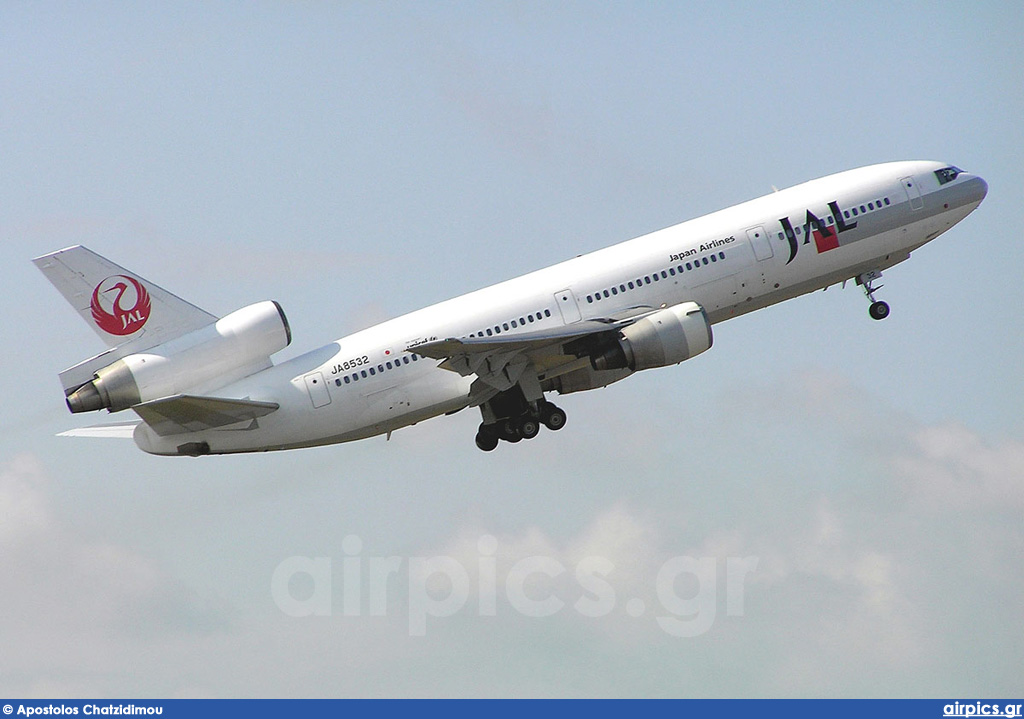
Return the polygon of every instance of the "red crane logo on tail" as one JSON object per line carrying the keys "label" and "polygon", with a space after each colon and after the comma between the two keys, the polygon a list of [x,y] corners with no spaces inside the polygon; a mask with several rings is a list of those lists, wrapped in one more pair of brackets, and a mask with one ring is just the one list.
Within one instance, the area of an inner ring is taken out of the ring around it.
{"label": "red crane logo on tail", "polygon": [[93,318],[97,326],[107,333],[120,336],[130,335],[142,328],[148,320],[151,310],[151,302],[148,291],[137,279],[122,275],[115,275],[105,279],[95,287],[90,305]]}

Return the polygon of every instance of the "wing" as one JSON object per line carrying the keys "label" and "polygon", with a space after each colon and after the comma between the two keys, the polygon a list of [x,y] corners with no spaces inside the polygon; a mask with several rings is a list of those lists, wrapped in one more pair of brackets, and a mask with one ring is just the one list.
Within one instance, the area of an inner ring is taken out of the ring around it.
{"label": "wing", "polygon": [[617,318],[592,319],[553,329],[535,332],[511,333],[498,336],[450,338],[425,343],[409,347],[407,351],[442,361],[440,367],[457,372],[461,375],[477,377],[470,390],[471,405],[478,405],[521,382],[539,381],[570,372],[589,364],[586,348],[600,343],[617,334],[620,329],[655,311],[648,307],[642,307]]}
{"label": "wing", "polygon": [[249,421],[253,423],[241,429],[253,429],[257,419],[279,409],[278,403],[248,400],[186,395],[176,395],[139,404],[132,408],[158,435],[165,436],[200,431]]}

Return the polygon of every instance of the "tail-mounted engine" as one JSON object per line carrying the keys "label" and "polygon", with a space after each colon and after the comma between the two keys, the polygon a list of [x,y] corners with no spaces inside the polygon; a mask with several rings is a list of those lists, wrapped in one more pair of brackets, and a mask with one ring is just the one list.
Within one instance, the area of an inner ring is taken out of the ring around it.
{"label": "tail-mounted engine", "polygon": [[628,369],[634,371],[677,364],[709,349],[713,341],[712,331],[703,308],[695,302],[686,302],[669,307],[646,317],[622,329],[616,343],[599,353],[591,355],[591,365],[596,370]]}
{"label": "tail-mounted engine", "polygon": [[211,324],[142,352],[126,356],[96,371],[93,380],[77,388],[67,396],[68,407],[74,413],[106,409],[113,411],[123,410],[140,403],[188,391],[205,392],[224,386],[270,366],[270,355],[286,347],[291,341],[290,329],[285,314],[276,301],[264,301],[238,310]]}

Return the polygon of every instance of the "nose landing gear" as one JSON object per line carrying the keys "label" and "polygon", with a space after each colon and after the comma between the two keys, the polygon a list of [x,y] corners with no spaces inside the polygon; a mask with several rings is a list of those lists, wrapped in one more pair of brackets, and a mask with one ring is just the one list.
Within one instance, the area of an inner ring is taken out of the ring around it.
{"label": "nose landing gear", "polygon": [[886,302],[875,299],[874,292],[882,288],[882,285],[874,286],[872,283],[876,280],[880,279],[883,274],[879,271],[872,271],[857,276],[856,280],[857,284],[862,285],[866,295],[871,302],[869,309],[869,315],[876,320],[881,320],[886,318],[890,314],[890,310],[889,306]]}

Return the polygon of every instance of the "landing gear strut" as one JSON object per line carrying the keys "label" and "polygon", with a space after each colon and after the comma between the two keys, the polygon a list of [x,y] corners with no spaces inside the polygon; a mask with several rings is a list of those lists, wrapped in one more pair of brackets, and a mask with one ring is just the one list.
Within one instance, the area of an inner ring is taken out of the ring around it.
{"label": "landing gear strut", "polygon": [[477,447],[484,451],[493,451],[501,440],[511,443],[532,439],[537,436],[542,425],[553,431],[561,429],[566,424],[566,413],[552,403],[542,399],[536,403],[536,409],[528,405],[516,416],[503,418],[491,424],[483,423],[479,427],[475,440]]}
{"label": "landing gear strut", "polygon": [[882,288],[883,285],[873,286],[873,282],[881,277],[881,272],[874,271],[858,275],[856,279],[857,283],[863,286],[866,295],[871,302],[869,309],[869,314],[873,319],[878,320],[884,319],[889,315],[890,311],[889,305],[883,301],[875,300],[874,292]]}

